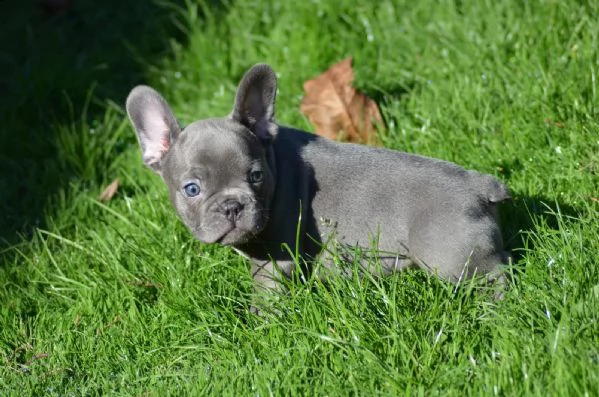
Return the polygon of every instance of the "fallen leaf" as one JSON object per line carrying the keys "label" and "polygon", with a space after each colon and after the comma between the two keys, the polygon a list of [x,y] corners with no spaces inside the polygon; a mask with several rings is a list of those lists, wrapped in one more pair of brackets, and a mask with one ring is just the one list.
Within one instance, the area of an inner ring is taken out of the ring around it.
{"label": "fallen leaf", "polygon": [[301,104],[300,109],[315,127],[317,134],[333,140],[345,140],[357,143],[378,144],[377,128],[383,128],[382,118],[378,106],[372,99],[355,89],[352,85],[354,77],[352,66],[352,58],[350,57],[332,66],[322,74],[305,82],[304,87],[305,95]]}
{"label": "fallen leaf", "polygon": [[560,128],[564,128],[564,124],[558,121],[555,121],[549,118],[545,118],[544,121],[547,124],[552,124],[557,127]]}
{"label": "fallen leaf", "polygon": [[32,356],[30,360],[29,360],[23,365],[28,366],[29,366],[36,360],[37,360],[50,357],[49,356],[49,354],[45,353],[39,353],[41,354],[36,354]]}
{"label": "fallen leaf", "polygon": [[99,196],[98,199],[101,201],[107,201],[111,200],[116,193],[119,186],[119,180],[120,179],[116,178],[107,186]]}

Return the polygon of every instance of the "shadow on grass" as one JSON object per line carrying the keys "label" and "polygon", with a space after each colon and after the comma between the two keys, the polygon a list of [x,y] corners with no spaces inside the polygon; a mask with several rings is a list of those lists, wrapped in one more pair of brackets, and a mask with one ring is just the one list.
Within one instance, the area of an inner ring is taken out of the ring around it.
{"label": "shadow on grass", "polygon": [[[501,221],[506,249],[511,250],[515,264],[525,255],[525,249],[534,249],[533,242],[526,237],[537,228],[535,222],[543,221],[546,226],[555,230],[559,228],[559,215],[565,216],[575,220],[583,211],[582,207],[578,207],[567,204],[555,198],[540,194],[534,195],[521,195],[516,191],[512,191],[513,200],[501,205]],[[521,161],[516,158],[510,161],[501,162],[498,166],[501,170],[504,179],[509,181],[512,174],[521,168]],[[520,272],[525,269],[515,269]]]}
{"label": "shadow on grass", "polygon": [[502,204],[501,213],[501,221],[506,249],[511,252],[516,266],[513,270],[517,273],[521,273],[527,270],[518,264],[525,255],[527,251],[534,250],[534,239],[529,238],[531,232],[536,231],[539,221],[548,227],[555,230],[559,229],[559,216],[565,216],[575,220],[582,213],[582,209],[544,196],[519,196],[514,192],[515,200]]}
{"label": "shadow on grass", "polygon": [[[401,84],[399,83],[382,87],[370,87],[357,84],[357,88],[370,98],[381,107],[393,101],[402,100],[418,87],[418,83],[415,81],[408,81]],[[389,115],[385,114],[381,114],[384,123],[387,128],[390,124]],[[401,121],[396,120],[399,125]]]}
{"label": "shadow on grass", "polygon": [[[44,214],[53,213],[48,201],[75,180],[102,183],[85,175],[60,157],[60,148],[66,138],[56,136],[61,129],[70,135],[67,140],[78,141],[78,123],[92,123],[105,114],[107,100],[111,100],[122,106],[128,91],[136,84],[143,82],[148,63],[155,64],[170,51],[169,40],[174,38],[181,43],[186,43],[186,37],[173,21],[182,16],[178,12],[185,9],[185,0],[152,1],[144,0],[119,1],[111,0],[96,2],[89,0],[72,0],[63,11],[50,11],[37,2],[1,1],[0,9],[0,143],[0,248],[18,241],[21,234],[28,235],[36,227],[44,227]],[[211,7],[218,8],[221,2],[209,1]],[[103,174],[92,174],[98,179]]]}

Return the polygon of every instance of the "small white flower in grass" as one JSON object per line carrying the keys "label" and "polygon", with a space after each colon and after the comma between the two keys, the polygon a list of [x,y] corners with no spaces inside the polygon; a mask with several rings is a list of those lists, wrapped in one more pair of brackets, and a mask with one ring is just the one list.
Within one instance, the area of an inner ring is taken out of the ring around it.
{"label": "small white flower in grass", "polygon": [[557,146],[556,145],[555,150],[556,153],[561,155],[562,154],[562,150],[561,146]]}
{"label": "small white flower in grass", "polygon": [[555,262],[554,258],[552,257],[551,256],[547,264],[548,267],[552,266]]}
{"label": "small white flower in grass", "polygon": [[550,319],[551,319],[551,314],[547,306],[545,304],[545,313],[547,318]]}

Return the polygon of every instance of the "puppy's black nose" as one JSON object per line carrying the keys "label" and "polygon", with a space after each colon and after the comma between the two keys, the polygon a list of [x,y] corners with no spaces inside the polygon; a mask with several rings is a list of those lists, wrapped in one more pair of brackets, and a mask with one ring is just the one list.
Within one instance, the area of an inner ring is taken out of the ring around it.
{"label": "puppy's black nose", "polygon": [[243,208],[242,204],[236,200],[232,199],[225,201],[222,205],[220,209],[223,214],[230,220],[232,221],[236,220],[239,214]]}

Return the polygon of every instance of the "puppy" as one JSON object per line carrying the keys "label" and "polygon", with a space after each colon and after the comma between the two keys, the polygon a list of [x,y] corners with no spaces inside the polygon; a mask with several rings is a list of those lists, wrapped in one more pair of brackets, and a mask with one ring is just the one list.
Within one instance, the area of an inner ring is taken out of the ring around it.
{"label": "puppy", "polygon": [[[137,133],[145,164],[161,176],[168,187],[171,201],[183,222],[200,242],[230,245],[251,260],[252,274],[257,289],[279,289],[281,277],[291,277],[298,262],[305,263],[309,273],[317,262],[334,271],[333,253],[339,253],[348,261],[360,246],[367,255],[361,256],[364,270],[387,274],[412,266],[420,267],[454,283],[466,277],[485,274],[490,280],[503,279],[500,266],[508,261],[498,223],[497,204],[511,198],[508,189],[494,177],[464,169],[450,162],[374,147],[334,142],[301,130],[280,126],[273,120],[277,85],[276,75],[269,66],[262,64],[249,69],[239,84],[232,113],[226,117],[198,120],[182,129],[165,100],[149,86],[137,86],[131,91],[126,104],[128,115]],[[301,256],[300,261],[294,260],[295,252]],[[373,252],[377,260],[371,261]]]}

